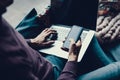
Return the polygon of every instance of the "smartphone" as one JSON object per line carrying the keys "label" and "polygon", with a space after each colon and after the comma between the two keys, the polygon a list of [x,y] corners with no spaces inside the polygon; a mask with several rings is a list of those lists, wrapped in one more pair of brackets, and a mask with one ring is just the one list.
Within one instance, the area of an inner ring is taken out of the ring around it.
{"label": "smartphone", "polygon": [[83,30],[83,27],[78,26],[74,25],[71,29],[68,35],[67,36],[67,37],[64,43],[63,44],[62,49],[66,51],[70,50],[69,49],[70,43],[70,39],[74,39],[75,43],[76,42],[80,39],[80,36]]}

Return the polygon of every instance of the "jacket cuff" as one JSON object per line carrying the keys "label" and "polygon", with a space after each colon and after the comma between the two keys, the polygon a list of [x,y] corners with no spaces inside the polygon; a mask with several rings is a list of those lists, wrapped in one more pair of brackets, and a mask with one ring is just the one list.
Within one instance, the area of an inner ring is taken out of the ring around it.
{"label": "jacket cuff", "polygon": [[31,43],[31,40],[30,39],[26,39],[27,44],[28,43]]}
{"label": "jacket cuff", "polygon": [[78,62],[74,61],[70,61],[68,62],[67,62],[63,70],[63,72],[68,72],[74,74],[76,77],[78,73],[79,73],[78,68]]}

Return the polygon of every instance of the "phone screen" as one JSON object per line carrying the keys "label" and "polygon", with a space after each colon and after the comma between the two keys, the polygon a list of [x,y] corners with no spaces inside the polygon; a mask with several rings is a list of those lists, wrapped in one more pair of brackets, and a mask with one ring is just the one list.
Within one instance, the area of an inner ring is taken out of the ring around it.
{"label": "phone screen", "polygon": [[82,27],[78,26],[73,26],[70,31],[62,47],[63,50],[68,51],[69,49],[70,43],[70,39],[74,39],[75,42],[79,40],[80,38],[80,34],[82,33],[83,29]]}

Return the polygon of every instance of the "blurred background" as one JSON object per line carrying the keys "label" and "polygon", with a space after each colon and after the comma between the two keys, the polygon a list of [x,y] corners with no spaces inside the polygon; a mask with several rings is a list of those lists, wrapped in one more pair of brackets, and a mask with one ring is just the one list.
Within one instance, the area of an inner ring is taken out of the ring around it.
{"label": "blurred background", "polygon": [[35,9],[39,12],[37,13],[44,13],[46,8],[48,8],[46,7],[50,5],[50,0],[14,0],[14,3],[10,6],[8,7],[7,11],[8,12],[4,14],[4,18],[15,28],[26,15],[34,8],[37,8]]}

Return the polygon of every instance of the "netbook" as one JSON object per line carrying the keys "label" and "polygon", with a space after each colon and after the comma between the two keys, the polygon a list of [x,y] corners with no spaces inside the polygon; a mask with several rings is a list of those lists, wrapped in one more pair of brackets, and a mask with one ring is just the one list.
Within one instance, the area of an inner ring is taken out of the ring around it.
{"label": "netbook", "polygon": [[[64,44],[63,42],[65,39],[69,34],[73,26],[74,27],[81,27],[79,26],[75,26],[77,25],[72,26],[58,25],[53,25],[50,27],[58,32],[58,37],[54,44],[50,47],[49,48],[45,48],[40,50],[39,51],[46,54],[55,55],[55,56],[63,58],[68,59],[68,53],[69,55],[68,51],[62,49],[62,48]],[[80,35],[79,34],[79,38],[81,38],[82,46],[80,52],[79,51],[78,61],[79,63],[82,59],[82,58],[84,55],[92,39],[94,35],[94,31],[92,30],[84,29],[84,27]]]}
{"label": "netbook", "polygon": [[[69,34],[73,26],[77,26],[81,27],[90,28],[88,29],[83,29],[79,37],[81,38],[82,44],[81,50],[80,50],[78,58],[78,62],[80,62],[82,59],[91,41],[93,37],[95,32],[93,30],[89,30],[92,29],[96,30],[95,29],[96,25],[97,15],[98,4],[97,1],[99,0],[94,1],[96,2],[93,1],[91,4],[90,2],[88,6],[84,4],[87,4],[85,0],[85,2],[83,1],[83,5],[82,3],[82,0],[81,3],[82,5],[80,7],[79,4],[78,2],[75,3],[78,3],[78,5],[77,5],[75,6],[73,12],[70,8],[70,11],[66,12],[66,13],[70,13],[72,11],[73,15],[71,15],[67,14],[70,16],[68,17],[66,17],[65,20],[61,20],[61,21],[59,20],[50,27],[52,28],[56,30],[57,30],[58,34],[58,38],[55,42],[51,47],[39,50],[41,52],[46,54],[55,55],[55,56],[63,58],[68,59],[68,53],[69,55],[68,51],[66,51],[60,48],[62,47],[64,43],[62,42],[65,40],[65,36],[66,38]],[[57,18],[57,19],[61,18],[61,16],[63,15],[59,16],[56,15],[58,14],[53,14],[57,16]],[[74,25],[72,26],[67,26],[66,27],[67,23],[68,25]],[[68,24],[69,22],[70,23],[71,21],[71,24]],[[71,18],[75,17],[74,18],[74,19]],[[64,13],[64,8],[63,11]],[[66,23],[64,22],[67,21]],[[60,24],[62,25],[57,25]],[[75,9],[76,7],[76,11]],[[61,13],[62,14],[62,10]],[[93,6],[94,5],[96,6]],[[78,15],[80,16],[77,16]],[[94,28],[91,28],[92,27]]]}

